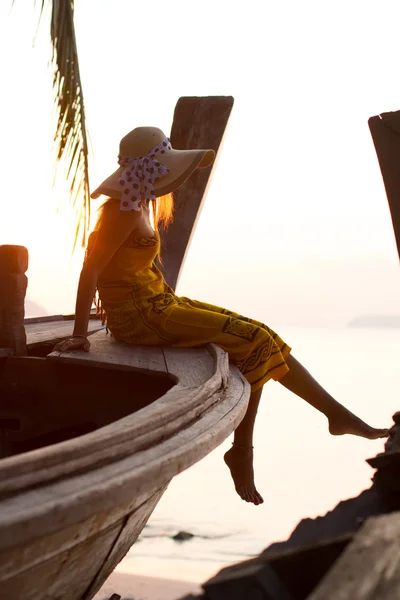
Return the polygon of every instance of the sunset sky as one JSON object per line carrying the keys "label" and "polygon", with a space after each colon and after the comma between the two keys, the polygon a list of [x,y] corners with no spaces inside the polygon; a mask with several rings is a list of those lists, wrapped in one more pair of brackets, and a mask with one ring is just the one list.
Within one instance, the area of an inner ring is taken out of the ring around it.
{"label": "sunset sky", "polygon": [[[169,134],[175,102],[182,95],[234,95],[235,104],[219,160],[184,268],[177,292],[248,313],[271,324],[341,326],[357,315],[373,313],[387,314],[399,312],[400,272],[387,201],[367,121],[371,115],[400,108],[399,45],[398,40],[399,4],[391,1],[371,2],[366,0],[326,2],[315,1],[245,2],[205,0],[200,4],[181,1],[142,3],[125,0],[77,0],[75,21],[89,129],[94,153],[91,159],[91,189],[116,168],[119,138],[138,125],[154,125]],[[1,91],[0,110],[2,183],[3,198],[0,225],[0,243],[26,244],[30,253],[28,297],[42,313],[73,312],[82,252],[71,258],[71,212],[66,208],[67,190],[61,184],[52,192],[52,99],[47,16],[41,24],[36,45],[32,48],[38,14],[28,0],[16,0],[12,11],[6,1],[0,7]]]}

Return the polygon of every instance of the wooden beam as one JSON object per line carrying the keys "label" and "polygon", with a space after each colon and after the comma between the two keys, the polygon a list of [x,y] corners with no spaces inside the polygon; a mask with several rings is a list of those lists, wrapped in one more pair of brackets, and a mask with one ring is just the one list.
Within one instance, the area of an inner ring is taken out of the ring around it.
{"label": "wooden beam", "polygon": [[[43,345],[53,346],[60,341],[65,339],[73,334],[74,321],[59,319],[48,321],[42,321],[34,319],[33,322],[25,323],[25,327],[27,339],[27,347],[30,352]],[[99,320],[90,320],[88,324],[88,335],[104,329],[104,327]]]}
{"label": "wooden beam", "polygon": [[371,117],[368,122],[378,159],[384,183],[389,204],[399,257],[400,257],[400,148],[400,111],[395,111]]}
{"label": "wooden beam", "polygon": [[[185,183],[179,189],[174,192],[175,202],[175,213],[174,220],[166,231],[160,232],[162,258],[164,265],[160,267],[168,284],[175,290],[184,261],[205,197],[205,192],[214,167],[203,169],[197,169]],[[232,97],[183,97],[178,100],[175,110],[173,123],[170,136],[173,147],[177,149],[194,149],[199,148],[212,149],[216,152],[217,156],[234,101]]]}
{"label": "wooden beam", "polygon": [[357,535],[313,593],[309,596],[307,600],[392,600],[400,598],[400,512],[371,518],[364,524]]}
{"label": "wooden beam", "polygon": [[28,252],[26,248],[22,246],[10,245],[2,245],[0,248],[0,348],[3,348],[2,354],[4,354],[4,349],[8,349],[15,355],[26,355],[26,336],[24,326],[25,302],[25,298],[27,286],[27,279],[25,272],[28,267]]}

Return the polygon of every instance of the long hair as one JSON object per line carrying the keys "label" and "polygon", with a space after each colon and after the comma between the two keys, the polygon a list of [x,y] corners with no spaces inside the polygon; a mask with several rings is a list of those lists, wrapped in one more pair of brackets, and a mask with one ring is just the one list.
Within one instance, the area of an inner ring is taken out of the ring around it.
{"label": "long hair", "polygon": [[[158,233],[160,224],[164,230],[173,219],[174,203],[173,193],[158,197],[152,201],[150,215],[151,220],[154,230]],[[98,209],[98,217],[93,230],[89,237],[84,261],[85,263],[92,250],[99,229],[109,210],[118,205],[120,201],[109,197]],[[103,309],[97,288],[96,288],[93,301],[96,307],[96,314],[101,320],[103,324],[106,324],[106,315]],[[156,257],[161,267],[163,264],[160,250]],[[105,331],[108,333],[107,326]]]}
{"label": "long hair", "polygon": [[[159,197],[151,201],[150,216],[153,227],[156,232],[159,232],[160,228],[166,229],[173,219],[174,207],[174,200],[173,193],[170,193]],[[92,233],[95,235],[91,235],[93,239],[99,229],[101,224],[106,217],[108,211],[121,202],[117,199],[109,198],[98,208],[98,217]],[[156,256],[161,266],[162,262],[161,252]],[[90,254],[90,240],[89,238],[88,250]]]}

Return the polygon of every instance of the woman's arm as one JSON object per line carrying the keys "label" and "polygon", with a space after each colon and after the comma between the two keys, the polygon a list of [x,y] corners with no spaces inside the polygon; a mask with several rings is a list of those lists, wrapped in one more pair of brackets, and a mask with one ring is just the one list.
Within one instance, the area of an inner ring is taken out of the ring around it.
{"label": "woman's arm", "polygon": [[89,317],[98,278],[98,274],[95,269],[87,268],[84,266],[80,275],[77,294],[75,312],[75,321],[73,333],[74,336],[87,336]]}
{"label": "woman's arm", "polygon": [[56,345],[54,350],[63,351],[83,347],[87,351],[90,345],[86,339],[90,312],[94,294],[99,276],[114,255],[129,235],[136,227],[138,223],[140,212],[136,211],[121,212],[117,204],[108,209],[99,229],[92,249],[81,271],[77,294],[75,313],[75,324],[73,334],[70,338]]}

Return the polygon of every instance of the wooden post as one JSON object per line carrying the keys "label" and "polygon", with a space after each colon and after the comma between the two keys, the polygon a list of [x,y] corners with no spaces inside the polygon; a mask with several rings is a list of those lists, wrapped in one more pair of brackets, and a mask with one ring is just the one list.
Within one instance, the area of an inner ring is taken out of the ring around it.
{"label": "wooden post", "polygon": [[400,111],[384,113],[380,115],[371,117],[368,122],[378,159],[383,179],[388,200],[396,239],[398,252],[400,258],[400,171],[399,167],[400,161]]}
{"label": "wooden post", "polygon": [[[173,147],[177,149],[213,149],[216,153],[215,166],[219,149],[232,108],[234,101],[232,97],[183,97],[178,100],[174,113],[174,118],[170,138]],[[174,220],[165,232],[161,232],[162,253],[163,265],[161,269],[167,283],[175,290],[188,247],[205,198],[205,193],[213,167],[204,169],[197,169],[183,185],[174,192],[175,202],[175,209]]]}
{"label": "wooden post", "polygon": [[22,246],[6,245],[0,246],[0,350],[8,350],[15,355],[26,355],[26,337],[24,325],[25,303],[25,298],[27,286],[27,278],[25,274],[28,267],[28,252],[26,248]]}

